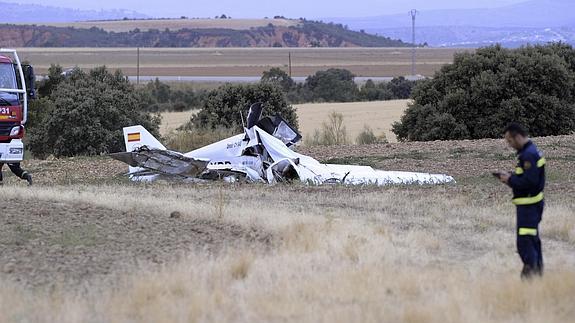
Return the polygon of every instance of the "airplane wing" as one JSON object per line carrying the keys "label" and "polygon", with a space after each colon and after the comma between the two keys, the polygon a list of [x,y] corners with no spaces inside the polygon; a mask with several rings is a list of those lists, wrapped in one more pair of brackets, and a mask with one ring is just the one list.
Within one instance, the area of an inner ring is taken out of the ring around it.
{"label": "airplane wing", "polygon": [[206,170],[209,160],[186,157],[179,153],[173,151],[150,148],[145,145],[130,152],[123,152],[110,154],[111,158],[121,161],[133,167],[139,168],[149,172],[167,175],[186,177],[196,177]]}

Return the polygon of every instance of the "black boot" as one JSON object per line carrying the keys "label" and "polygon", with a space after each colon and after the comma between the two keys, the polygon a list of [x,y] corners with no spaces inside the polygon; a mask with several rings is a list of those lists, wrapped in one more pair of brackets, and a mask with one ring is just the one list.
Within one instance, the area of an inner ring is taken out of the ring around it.
{"label": "black boot", "polygon": [[525,280],[531,280],[533,276],[535,273],[534,269],[532,266],[525,264],[521,272],[521,280],[527,281]]}
{"label": "black boot", "polygon": [[29,173],[25,173],[23,176],[23,180],[24,178],[28,183],[29,187],[30,186],[33,184],[32,177]]}

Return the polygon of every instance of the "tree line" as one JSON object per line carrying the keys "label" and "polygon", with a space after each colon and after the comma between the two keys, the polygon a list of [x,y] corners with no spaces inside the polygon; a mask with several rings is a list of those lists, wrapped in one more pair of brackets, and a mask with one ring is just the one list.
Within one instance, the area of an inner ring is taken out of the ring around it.
{"label": "tree line", "polygon": [[[369,79],[365,84],[359,85],[354,81],[355,75],[346,69],[331,69],[317,72],[309,77],[302,83],[296,83],[286,72],[279,68],[274,68],[264,72],[261,79],[261,83],[278,87],[290,104],[333,102],[345,102],[378,101],[402,99],[408,99],[417,82],[408,80],[403,77],[397,77],[388,82],[376,83]],[[150,103],[145,107],[148,112],[199,110],[203,108],[210,94],[210,91],[183,86],[176,89],[157,79],[136,90]]]}

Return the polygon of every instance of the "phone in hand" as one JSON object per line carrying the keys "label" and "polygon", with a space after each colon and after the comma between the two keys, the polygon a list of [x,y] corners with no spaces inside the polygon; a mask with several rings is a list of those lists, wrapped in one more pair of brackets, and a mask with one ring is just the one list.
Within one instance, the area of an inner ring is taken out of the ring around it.
{"label": "phone in hand", "polygon": [[497,172],[493,172],[492,175],[497,178],[500,179],[501,177],[501,173]]}

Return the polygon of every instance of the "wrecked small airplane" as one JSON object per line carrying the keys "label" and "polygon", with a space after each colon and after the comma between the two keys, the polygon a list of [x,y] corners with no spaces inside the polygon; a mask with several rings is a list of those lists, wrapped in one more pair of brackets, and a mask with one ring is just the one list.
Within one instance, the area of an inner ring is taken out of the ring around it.
{"label": "wrecked small airplane", "polygon": [[135,181],[151,181],[161,178],[178,179],[191,182],[222,179],[228,182],[244,181],[270,183],[299,181],[313,185],[332,184],[357,185],[371,185],[410,184],[429,185],[455,183],[454,179],[449,175],[376,170],[368,166],[324,164],[308,156],[297,153],[290,148],[302,139],[301,135],[280,116],[261,118],[263,106],[260,102],[250,106],[244,133],[220,141],[184,154],[167,149],[141,125],[123,128],[126,152],[114,153],[110,157],[129,164],[129,177]]}

